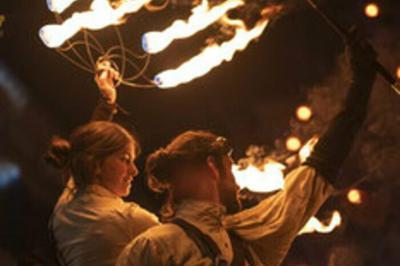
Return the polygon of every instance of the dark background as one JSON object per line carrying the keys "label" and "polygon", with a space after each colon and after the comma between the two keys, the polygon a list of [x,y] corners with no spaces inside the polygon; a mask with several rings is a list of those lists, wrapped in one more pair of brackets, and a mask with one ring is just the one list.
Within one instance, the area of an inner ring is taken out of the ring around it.
{"label": "dark background", "polygon": [[[297,105],[310,102],[321,115],[331,111],[330,107],[313,100],[324,98],[318,92],[328,88],[325,96],[337,103],[335,88],[341,83],[336,82],[338,56],[344,52],[343,43],[312,10],[301,4],[299,8],[281,17],[256,42],[252,42],[245,51],[237,53],[231,63],[224,63],[203,77],[171,90],[119,88],[118,103],[130,112],[129,119],[138,135],[143,148],[138,164],[141,169],[146,154],[169,141],[173,136],[187,129],[208,129],[228,137],[235,148],[234,157],[238,159],[244,156],[244,152],[250,144],[263,145],[273,149],[277,139],[282,139],[294,130],[292,118]],[[41,159],[50,137],[55,134],[67,137],[72,129],[88,121],[99,95],[92,75],[76,68],[55,52],[42,44],[37,33],[42,25],[55,22],[44,1],[3,0],[0,6],[0,13],[6,17],[0,31],[0,183],[0,265],[13,265],[17,259],[32,253],[41,254],[47,238],[47,220],[63,185],[58,173],[45,165]],[[364,183],[361,187],[369,196],[364,205],[356,207],[349,205],[341,193],[329,201],[323,210],[339,208],[344,215],[344,225],[330,235],[310,235],[298,237],[285,263],[289,265],[386,265],[399,265],[400,260],[395,247],[399,244],[398,181],[397,153],[390,148],[399,147],[399,98],[379,80],[375,93],[373,111],[369,121],[369,132],[378,132],[364,137],[369,146],[361,145],[359,151],[343,176],[371,176],[373,181]],[[355,23],[376,48],[382,61],[393,74],[400,63],[400,2],[393,0],[379,1],[381,12],[379,18],[369,19],[364,14],[363,9],[367,1],[330,0],[321,2],[321,6],[347,27]],[[126,24],[120,27],[127,44],[137,48],[141,34],[156,26],[165,27],[171,19],[183,14],[178,9],[155,13],[141,12],[130,17]],[[192,40],[180,41],[165,52],[153,57],[149,73],[176,66],[184,59],[198,51],[201,36]],[[136,178],[132,198],[155,212],[159,203],[145,186],[141,175]],[[105,30],[95,34],[103,42],[116,37],[112,32]],[[91,2],[83,0],[83,7]]]}

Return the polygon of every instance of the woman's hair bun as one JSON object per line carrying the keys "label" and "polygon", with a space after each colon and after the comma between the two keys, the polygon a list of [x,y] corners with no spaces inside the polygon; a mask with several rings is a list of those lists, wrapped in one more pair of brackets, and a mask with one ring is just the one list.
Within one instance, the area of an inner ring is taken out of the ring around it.
{"label": "woman's hair bun", "polygon": [[53,136],[51,140],[47,153],[45,154],[45,158],[46,162],[58,168],[64,168],[68,165],[70,158],[71,146],[68,140],[62,138],[57,136]]}
{"label": "woman's hair bun", "polygon": [[172,165],[171,157],[167,150],[161,148],[151,154],[147,159],[145,168],[148,179],[149,184],[152,189],[156,191],[160,191],[164,189],[165,184],[168,183],[168,179],[170,175],[170,172]]}

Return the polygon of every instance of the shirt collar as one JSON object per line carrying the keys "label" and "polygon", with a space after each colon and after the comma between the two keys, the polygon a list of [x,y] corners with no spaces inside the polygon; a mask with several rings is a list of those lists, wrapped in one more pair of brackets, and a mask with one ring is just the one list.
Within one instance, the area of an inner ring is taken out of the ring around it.
{"label": "shirt collar", "polygon": [[185,200],[176,205],[175,211],[176,209],[175,217],[183,219],[199,228],[204,230],[202,231],[207,231],[213,228],[218,228],[218,229],[222,227],[222,220],[226,212],[226,208],[222,205],[210,202],[205,201],[191,200]]}
{"label": "shirt collar", "polygon": [[85,194],[89,195],[93,195],[101,198],[104,199],[117,201],[123,203],[123,201],[121,197],[117,196],[117,195],[106,188],[105,187],[98,184],[91,184],[87,186],[85,190]]}

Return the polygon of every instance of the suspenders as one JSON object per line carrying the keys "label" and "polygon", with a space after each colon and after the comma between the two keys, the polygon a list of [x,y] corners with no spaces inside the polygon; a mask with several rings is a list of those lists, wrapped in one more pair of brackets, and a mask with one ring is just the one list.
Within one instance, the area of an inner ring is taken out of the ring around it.
{"label": "suspenders", "polygon": [[[196,245],[199,249],[203,257],[207,257],[212,260],[214,266],[228,266],[228,262],[223,258],[220,250],[215,242],[210,237],[199,230],[198,228],[182,219],[176,218],[169,222],[175,224],[182,228],[188,236]],[[249,250],[247,245],[234,233],[228,231],[229,236],[233,247],[234,257],[231,266],[244,266],[246,260],[249,265],[255,265],[253,258]]]}

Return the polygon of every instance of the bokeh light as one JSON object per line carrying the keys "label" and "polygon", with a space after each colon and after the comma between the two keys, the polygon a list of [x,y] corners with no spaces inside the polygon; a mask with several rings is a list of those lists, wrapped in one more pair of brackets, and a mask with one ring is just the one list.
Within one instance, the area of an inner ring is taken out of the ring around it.
{"label": "bokeh light", "polygon": [[398,66],[396,73],[397,78],[400,79],[400,66]]}
{"label": "bokeh light", "polygon": [[296,117],[301,121],[305,122],[310,120],[312,116],[312,112],[310,107],[305,105],[300,105],[296,110]]}
{"label": "bokeh light", "polygon": [[357,205],[361,204],[363,199],[362,198],[362,194],[360,190],[356,189],[352,189],[348,191],[347,196],[348,201],[353,204]]}
{"label": "bokeh light", "polygon": [[376,3],[370,3],[365,6],[365,15],[370,18],[374,18],[378,17],[380,12],[379,7]]}
{"label": "bokeh light", "polygon": [[298,151],[301,147],[302,144],[299,138],[294,136],[291,136],[287,138],[286,143],[286,149],[290,151],[294,152]]}

